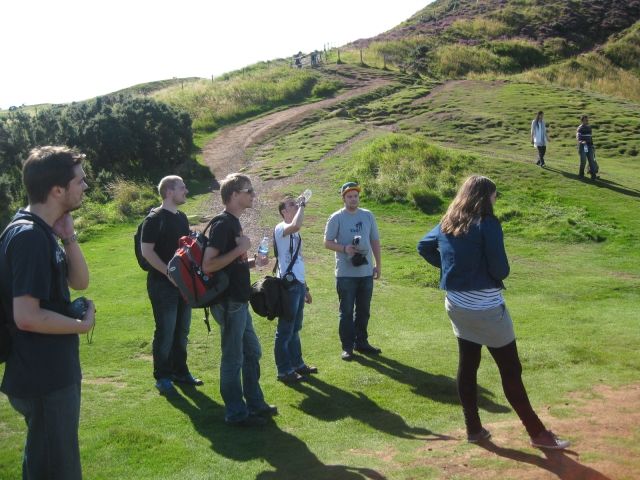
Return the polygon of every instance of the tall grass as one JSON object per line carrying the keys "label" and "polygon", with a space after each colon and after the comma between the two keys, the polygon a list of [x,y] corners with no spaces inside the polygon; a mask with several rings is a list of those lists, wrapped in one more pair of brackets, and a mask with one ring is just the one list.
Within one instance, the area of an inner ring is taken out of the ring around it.
{"label": "tall grass", "polygon": [[203,80],[182,87],[171,87],[160,92],[156,95],[158,99],[187,111],[192,117],[195,130],[213,131],[221,125],[264,112],[278,106],[298,102],[311,95],[312,90],[319,78],[319,73],[307,69],[299,70],[283,66],[264,69],[254,69],[213,81]]}
{"label": "tall grass", "polygon": [[461,154],[429,144],[425,139],[403,134],[389,134],[373,141],[355,153],[352,158],[353,166],[352,174],[363,185],[368,197],[380,202],[390,202],[411,203],[418,208],[429,213],[436,213],[444,203],[444,198],[453,196],[461,177],[474,162],[473,155]]}
{"label": "tall grass", "polygon": [[632,71],[625,70],[614,65],[609,59],[598,53],[588,53],[571,60],[542,69],[529,71],[518,76],[519,79],[538,83],[549,84],[578,89],[584,89],[628,99],[635,101],[640,100],[640,77]]}

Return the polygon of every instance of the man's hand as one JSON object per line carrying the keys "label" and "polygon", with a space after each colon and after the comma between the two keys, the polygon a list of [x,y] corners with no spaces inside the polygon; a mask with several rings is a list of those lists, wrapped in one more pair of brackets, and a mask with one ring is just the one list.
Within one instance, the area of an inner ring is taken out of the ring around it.
{"label": "man's hand", "polygon": [[312,302],[312,297],[309,291],[307,290],[305,294],[305,303],[307,304],[311,304]]}
{"label": "man's hand", "polygon": [[88,307],[86,312],[82,319],[81,326],[82,324],[82,332],[80,333],[85,333],[89,331],[95,324],[95,313],[96,311],[94,302],[91,300],[87,300]]}
{"label": "man's hand", "polygon": [[240,235],[242,236],[236,237],[236,241],[237,247],[238,247],[242,250],[241,253],[244,253],[248,251],[251,247],[251,243],[250,238],[244,235]]}
{"label": "man's hand", "polygon": [[74,226],[73,219],[70,213],[65,213],[59,218],[55,221],[52,227],[53,231],[59,238],[64,239],[71,237],[74,233]]}
{"label": "man's hand", "polygon": [[356,254],[357,252],[357,250],[355,246],[353,245],[347,245],[344,251],[347,255],[352,256]]}
{"label": "man's hand", "polygon": [[380,278],[381,272],[381,268],[377,266],[376,265],[373,269],[373,278],[376,280]]}
{"label": "man's hand", "polygon": [[257,267],[261,267],[265,266],[269,263],[269,259],[266,255],[264,258],[259,257],[261,256],[256,256],[255,259],[255,266]]}

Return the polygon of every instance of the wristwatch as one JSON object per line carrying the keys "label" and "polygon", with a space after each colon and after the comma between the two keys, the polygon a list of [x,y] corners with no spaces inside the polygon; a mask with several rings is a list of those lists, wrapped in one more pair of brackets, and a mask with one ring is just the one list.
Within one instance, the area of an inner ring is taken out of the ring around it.
{"label": "wristwatch", "polygon": [[67,246],[71,244],[77,242],[77,234],[75,231],[70,237],[66,238],[62,238],[61,241],[64,246]]}

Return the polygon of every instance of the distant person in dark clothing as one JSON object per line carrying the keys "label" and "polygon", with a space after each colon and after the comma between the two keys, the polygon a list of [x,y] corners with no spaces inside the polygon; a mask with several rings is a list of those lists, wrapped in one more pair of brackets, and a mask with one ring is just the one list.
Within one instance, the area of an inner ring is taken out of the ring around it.
{"label": "distant person in dark clothing", "polygon": [[477,394],[477,373],[480,363],[482,346],[486,345],[498,366],[505,395],[527,430],[533,446],[551,449],[563,449],[569,446],[569,442],[558,438],[545,427],[532,408],[521,378],[522,369],[518,354],[512,321],[501,292],[504,287],[503,280],[508,276],[510,269],[504,246],[502,227],[492,211],[497,197],[496,185],[489,179],[481,176],[471,176],[465,181],[439,224],[424,236],[418,244],[418,250],[428,263],[440,269],[440,287],[446,291],[445,307],[458,341],[459,353],[459,363],[457,377],[457,387],[464,414],[468,442],[475,443],[490,438],[490,432],[482,427],[478,411]]}
{"label": "distant person in dark clothing", "polygon": [[165,176],[159,183],[158,191],[162,199],[162,205],[146,218],[142,226],[141,248],[142,254],[152,267],[147,276],[147,289],[153,311],[155,326],[152,349],[153,355],[153,374],[156,381],[155,385],[161,394],[175,393],[174,382],[190,385],[203,385],[202,381],[191,374],[187,365],[187,346],[191,320],[191,309],[182,297],[178,289],[168,276],[167,265],[177,249],[179,238],[190,233],[189,223],[185,214],[178,210],[178,206],[185,203],[188,191],[183,181],[178,175]]}
{"label": "distant person in dark clothing", "polygon": [[577,129],[576,136],[578,144],[578,151],[580,160],[579,177],[584,179],[584,171],[587,159],[589,163],[589,173],[592,180],[598,179],[597,175],[599,168],[595,159],[595,148],[593,144],[592,132],[592,128],[589,124],[589,119],[587,115],[583,115],[581,118],[581,123]]}
{"label": "distant person in dark clothing", "polygon": [[13,408],[25,418],[27,434],[22,467],[22,479],[77,480],[82,478],[78,436],[81,396],[81,375],[78,334],[88,332],[95,323],[95,306],[90,300],[85,314],[80,319],[70,308],[70,288],[83,291],[89,284],[89,271],[75,233],[72,212],[80,207],[87,186],[82,165],[84,155],[73,149],[60,146],[46,146],[33,149],[23,166],[23,180],[30,204],[16,214],[0,246],[0,292],[4,313],[10,321],[12,344],[0,390],[6,394]]}
{"label": "distant person in dark clothing", "polygon": [[548,141],[549,141],[544,120],[544,115],[542,111],[538,111],[536,118],[532,121],[530,135],[532,144],[538,149],[538,159],[536,164],[541,167],[545,166],[545,162],[544,158]]}

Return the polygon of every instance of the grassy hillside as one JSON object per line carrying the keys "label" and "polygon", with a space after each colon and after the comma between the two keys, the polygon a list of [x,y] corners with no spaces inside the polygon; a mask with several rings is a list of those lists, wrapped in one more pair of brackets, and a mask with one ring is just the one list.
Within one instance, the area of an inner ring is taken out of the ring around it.
{"label": "grassy hillside", "polygon": [[[512,268],[505,296],[515,323],[527,386],[534,406],[551,426],[576,419],[576,394],[588,399],[595,384],[617,386],[636,382],[640,360],[637,321],[640,220],[640,175],[637,168],[637,137],[640,127],[640,107],[636,104],[565,88],[513,82],[460,81],[441,85],[417,85],[356,98],[341,106],[347,116],[317,115],[284,136],[270,137],[252,151],[251,175],[269,176],[277,167],[280,178],[264,201],[269,207],[260,220],[265,228],[278,221],[274,203],[279,194],[311,186],[314,193],[305,219],[305,259],[314,301],[306,310],[302,339],[306,360],[319,366],[321,374],[293,389],[276,382],[272,351],[274,324],[256,316],[254,322],[263,346],[262,383],[267,400],[278,405],[280,414],[269,427],[252,432],[229,428],[222,422],[223,406],[218,389],[219,337],[216,329],[208,336],[197,312],[194,316],[189,350],[191,369],[206,381],[204,388],[184,390],[173,400],[157,396],[151,376],[150,343],[153,327],[142,272],[137,267],[130,248],[135,224],[111,225],[82,245],[91,266],[92,284],[87,294],[97,301],[99,317],[92,344],[82,341],[81,353],[84,369],[81,442],[85,478],[193,479],[299,479],[301,470],[307,479],[448,478],[446,466],[459,464],[479,450],[462,442],[462,420],[455,389],[457,351],[437,285],[438,274],[418,257],[414,248],[419,238],[437,222],[456,185],[470,172],[483,173],[496,180],[501,196],[496,207],[506,234],[506,245]],[[360,357],[350,364],[341,361],[337,330],[337,307],[331,254],[321,247],[325,218],[341,205],[336,190],[347,178],[364,181],[363,205],[378,217],[383,247],[383,276],[375,288],[370,340],[384,349],[381,358]],[[496,445],[508,444],[514,454],[481,459],[459,467],[458,478],[477,478],[480,471],[496,479],[515,466],[548,465],[546,458],[526,446],[526,437],[503,396],[498,373],[487,357],[480,368],[480,402],[483,421],[497,433]],[[592,118],[603,180],[594,183],[577,181],[577,155],[572,141],[578,114],[585,110]],[[0,406],[0,478],[18,478],[24,425],[2,396]],[[529,122],[537,109],[545,110],[551,137],[546,170],[536,167],[528,136]],[[438,193],[444,204],[425,214],[409,197],[378,195],[389,190],[385,182],[408,192],[412,181]],[[606,460],[637,472],[637,444],[616,441]],[[585,449],[590,432],[577,429],[559,432],[574,441],[581,461],[594,465],[601,461],[598,451]],[[204,198],[196,196],[186,208],[189,214],[203,213]],[[510,458],[514,455],[533,460],[521,464]]]}

